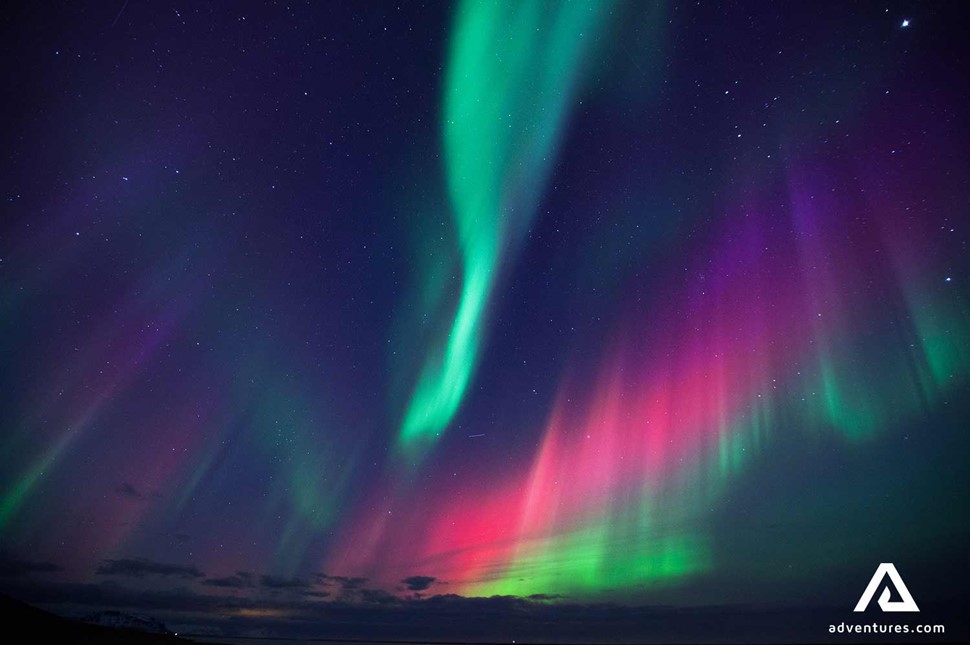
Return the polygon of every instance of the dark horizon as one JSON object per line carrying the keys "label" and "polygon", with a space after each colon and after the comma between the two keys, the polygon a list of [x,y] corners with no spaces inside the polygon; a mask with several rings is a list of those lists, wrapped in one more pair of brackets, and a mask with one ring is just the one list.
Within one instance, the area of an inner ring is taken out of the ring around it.
{"label": "dark horizon", "polygon": [[[234,622],[224,618],[205,623],[201,612],[185,612],[182,616],[195,614],[195,623],[178,623],[180,613],[162,609],[161,615],[170,617],[166,627],[180,639],[203,643],[292,642],[387,643],[441,645],[454,642],[469,645],[556,643],[564,645],[585,645],[602,642],[606,632],[615,643],[674,643],[873,642],[873,635],[823,631],[806,638],[820,622],[831,628],[886,625],[885,617],[877,612],[847,616],[843,606],[759,607],[741,606],[679,607],[642,607],[607,604],[553,604],[507,597],[480,598],[438,597],[421,601],[395,600],[394,606],[338,602],[314,606],[315,612],[275,619],[251,617]],[[872,632],[890,642],[960,642],[970,631],[970,624],[963,611],[965,601],[923,607],[936,615],[951,616],[944,633],[922,636],[912,634],[888,635]],[[157,617],[162,602],[145,606],[155,614],[145,614],[128,596],[120,610],[124,615]],[[924,623],[912,618],[894,622],[914,628]],[[85,621],[93,613],[76,610],[71,617]],[[233,629],[248,631],[249,635],[236,633]],[[495,620],[504,626],[496,631]]]}

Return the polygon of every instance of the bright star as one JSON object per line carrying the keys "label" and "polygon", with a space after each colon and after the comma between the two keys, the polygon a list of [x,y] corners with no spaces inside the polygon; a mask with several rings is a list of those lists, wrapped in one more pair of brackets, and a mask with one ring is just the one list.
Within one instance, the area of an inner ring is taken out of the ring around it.
{"label": "bright star", "polygon": [[902,28],[906,28],[910,25],[910,21],[907,19],[903,19],[901,25]]}

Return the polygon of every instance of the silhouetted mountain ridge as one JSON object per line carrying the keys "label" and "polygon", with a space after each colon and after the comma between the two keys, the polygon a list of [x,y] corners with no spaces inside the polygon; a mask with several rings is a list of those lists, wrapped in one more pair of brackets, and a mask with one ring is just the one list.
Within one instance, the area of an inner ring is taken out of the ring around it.
{"label": "silhouetted mountain ridge", "polygon": [[[151,633],[138,629],[131,629],[132,624],[141,624],[138,617],[126,615],[119,612],[98,612],[102,614],[117,614],[118,620],[107,626],[60,617],[7,596],[0,593],[0,611],[6,636],[23,635],[25,642],[50,642],[70,644],[97,645],[131,644],[136,645],[183,645],[193,642],[175,636],[169,633]],[[163,625],[150,619],[142,619],[149,621],[147,624],[157,625],[164,629]]]}

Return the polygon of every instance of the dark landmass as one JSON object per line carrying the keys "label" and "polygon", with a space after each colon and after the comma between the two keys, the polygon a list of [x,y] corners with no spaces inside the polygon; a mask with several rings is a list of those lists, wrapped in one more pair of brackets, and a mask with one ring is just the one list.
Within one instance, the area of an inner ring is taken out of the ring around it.
{"label": "dark landmass", "polygon": [[13,642],[11,635],[23,635],[31,642],[48,642],[66,644],[100,645],[130,644],[135,645],[184,645],[195,642],[177,636],[165,634],[153,634],[131,629],[105,627],[67,618],[60,617],[4,595],[0,593],[0,615],[5,632],[4,642]]}

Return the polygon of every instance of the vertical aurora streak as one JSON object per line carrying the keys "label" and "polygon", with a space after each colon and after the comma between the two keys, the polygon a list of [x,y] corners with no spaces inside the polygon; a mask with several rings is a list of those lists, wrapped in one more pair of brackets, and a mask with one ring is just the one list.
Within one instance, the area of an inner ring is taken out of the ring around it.
{"label": "vertical aurora streak", "polygon": [[485,331],[488,305],[501,270],[529,227],[555,155],[558,141],[580,78],[583,57],[596,41],[611,3],[594,1],[560,3],[466,0],[457,7],[444,82],[441,131],[448,197],[460,258],[460,289],[452,317],[424,360],[404,416],[400,436],[404,448],[428,443],[440,436],[457,411],[477,365]]}

